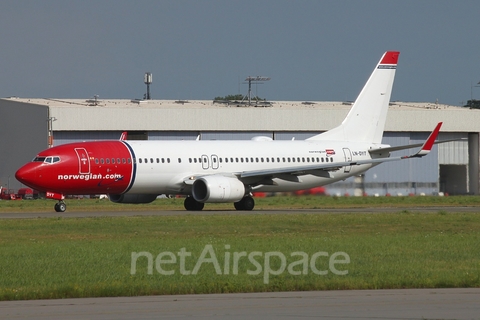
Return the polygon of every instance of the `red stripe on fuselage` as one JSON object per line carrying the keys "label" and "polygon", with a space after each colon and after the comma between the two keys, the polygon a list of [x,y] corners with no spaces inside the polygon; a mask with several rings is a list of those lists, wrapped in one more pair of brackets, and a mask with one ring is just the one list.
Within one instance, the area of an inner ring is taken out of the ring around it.
{"label": "red stripe on fuselage", "polygon": [[20,168],[16,174],[17,179],[26,185],[40,191],[57,192],[63,194],[120,194],[127,190],[133,178],[134,170],[133,156],[125,144],[120,141],[100,141],[96,142],[90,142],[74,143],[57,146],[40,152],[37,157],[59,157],[60,161],[50,163],[33,161]]}

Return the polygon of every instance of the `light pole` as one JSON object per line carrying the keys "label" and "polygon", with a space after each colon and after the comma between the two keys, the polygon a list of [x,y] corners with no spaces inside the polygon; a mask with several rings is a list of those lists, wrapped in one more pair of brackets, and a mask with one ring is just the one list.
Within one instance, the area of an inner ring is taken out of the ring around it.
{"label": "light pole", "polygon": [[152,73],[148,72],[146,72],[144,76],[144,83],[145,83],[147,87],[147,91],[145,96],[145,100],[149,100],[151,99],[150,90],[150,85],[152,82],[153,78]]}
{"label": "light pole", "polygon": [[53,121],[54,121],[58,120],[54,117],[49,117],[47,121],[48,121],[48,146],[49,148],[53,147]]}

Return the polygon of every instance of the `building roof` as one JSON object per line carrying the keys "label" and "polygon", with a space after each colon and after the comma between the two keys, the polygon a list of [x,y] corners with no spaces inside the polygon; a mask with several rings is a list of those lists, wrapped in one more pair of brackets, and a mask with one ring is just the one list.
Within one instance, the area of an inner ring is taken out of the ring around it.
{"label": "building roof", "polygon": [[[50,117],[56,117],[53,129],[57,131],[112,130],[183,131],[201,130],[206,131],[321,131],[330,129],[342,122],[351,107],[351,102],[321,101],[274,101],[266,103],[260,103],[256,106],[238,102],[229,103],[206,100],[162,100],[80,99],[65,99],[23,98],[12,97],[3,99],[20,103],[49,107]],[[442,131],[459,132],[479,132],[480,110],[459,107],[433,103],[417,102],[391,102],[386,124],[385,131],[431,131],[438,122],[445,122]]]}

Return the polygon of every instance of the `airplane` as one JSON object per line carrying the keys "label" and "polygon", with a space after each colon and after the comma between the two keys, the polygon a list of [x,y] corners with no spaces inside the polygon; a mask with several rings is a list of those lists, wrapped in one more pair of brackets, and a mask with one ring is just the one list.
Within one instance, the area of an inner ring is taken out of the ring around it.
{"label": "airplane", "polygon": [[[428,154],[434,144],[452,140],[436,141],[442,122],[438,124],[423,144],[392,147],[381,143],[399,55],[399,51],[387,51],[382,56],[343,122],[335,128],[303,140],[280,141],[265,137],[257,137],[247,141],[136,141],[126,139],[126,133],[118,140],[78,142],[55,146],[40,152],[33,160],[20,168],[15,175],[20,182],[45,194],[46,198],[57,200],[54,209],[58,212],[66,212],[65,196],[83,194],[108,194],[109,199],[116,203],[150,203],[160,195],[185,195],[184,206],[186,210],[198,211],[203,209],[205,203],[231,202],[237,210],[252,210],[255,205],[252,193],[256,191],[271,192],[289,192],[321,186],[361,174],[379,163],[422,157]],[[418,152],[408,156],[390,157],[392,151],[421,147]]]}

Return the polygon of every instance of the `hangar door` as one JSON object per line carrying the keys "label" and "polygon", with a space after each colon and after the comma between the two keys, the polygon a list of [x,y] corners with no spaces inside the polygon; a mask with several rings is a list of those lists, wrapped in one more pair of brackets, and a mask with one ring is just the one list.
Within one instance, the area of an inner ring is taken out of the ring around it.
{"label": "hangar door", "polygon": [[443,133],[440,140],[465,138],[467,140],[458,141],[454,141],[438,145],[439,159],[439,173],[440,191],[452,195],[465,194],[469,193],[469,173],[468,133]]}

